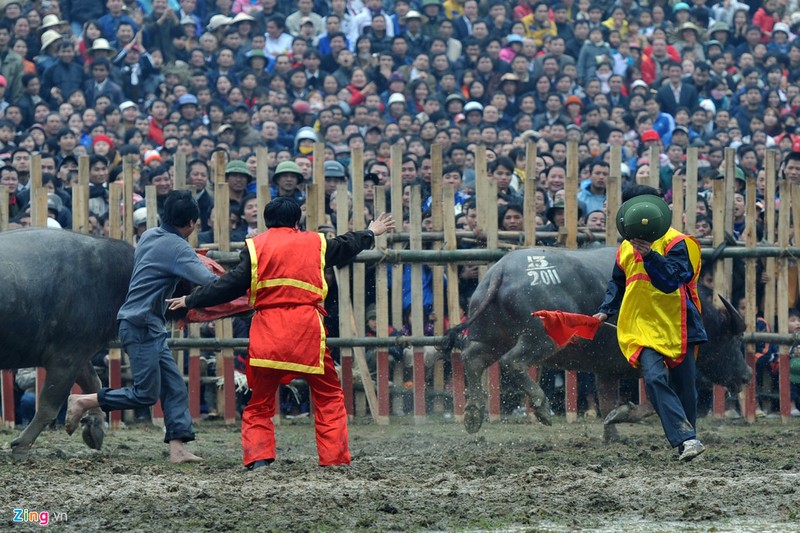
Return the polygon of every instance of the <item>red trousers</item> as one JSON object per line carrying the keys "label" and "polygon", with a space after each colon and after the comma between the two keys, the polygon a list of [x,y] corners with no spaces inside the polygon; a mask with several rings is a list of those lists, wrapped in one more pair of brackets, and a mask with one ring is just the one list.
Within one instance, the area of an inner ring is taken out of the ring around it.
{"label": "red trousers", "polygon": [[290,378],[301,377],[308,382],[314,407],[315,426],[319,465],[324,466],[350,464],[351,460],[348,444],[347,416],[344,403],[344,397],[331,355],[326,348],[324,374],[306,374],[248,365],[246,372],[249,385],[252,391],[252,396],[242,415],[242,441],[244,466],[259,460],[270,460],[276,457],[274,427],[272,419],[276,411],[276,393],[279,386]]}

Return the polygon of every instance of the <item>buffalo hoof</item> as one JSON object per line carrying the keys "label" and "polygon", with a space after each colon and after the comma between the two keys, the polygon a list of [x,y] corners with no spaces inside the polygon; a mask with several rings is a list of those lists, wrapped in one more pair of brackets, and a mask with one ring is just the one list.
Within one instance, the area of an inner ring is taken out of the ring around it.
{"label": "buffalo hoof", "polygon": [[543,405],[536,407],[532,408],[534,414],[539,422],[544,425],[548,426],[552,426],[551,418],[554,414],[550,407],[549,402],[545,401]]}
{"label": "buffalo hoof", "polygon": [[469,405],[465,408],[464,419],[464,423],[466,431],[471,434],[477,433],[481,428],[483,420],[483,409],[475,405]]}
{"label": "buffalo hoof", "polygon": [[92,449],[101,450],[104,438],[104,424],[102,418],[95,416],[88,416],[81,419],[82,431],[82,436],[84,443]]}
{"label": "buffalo hoof", "polygon": [[622,405],[611,411],[604,420],[604,424],[607,425],[619,423],[624,423],[632,421],[632,412],[635,407],[633,404],[627,403],[629,404]]}
{"label": "buffalo hoof", "polygon": [[27,459],[31,446],[30,444],[24,444],[20,443],[19,439],[16,439],[11,442],[11,454],[13,459],[22,461]]}
{"label": "buffalo hoof", "polygon": [[608,444],[613,443],[617,443],[622,442],[622,439],[618,432],[616,426],[612,425],[604,425],[603,439],[604,443]]}

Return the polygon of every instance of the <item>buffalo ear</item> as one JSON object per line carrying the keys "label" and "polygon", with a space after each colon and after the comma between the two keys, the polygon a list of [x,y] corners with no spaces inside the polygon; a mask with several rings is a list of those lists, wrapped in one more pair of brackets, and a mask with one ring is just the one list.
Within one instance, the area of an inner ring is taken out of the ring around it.
{"label": "buffalo ear", "polygon": [[734,335],[739,335],[745,332],[746,326],[744,319],[735,307],[724,297],[718,294],[726,310],[729,325],[731,330]]}

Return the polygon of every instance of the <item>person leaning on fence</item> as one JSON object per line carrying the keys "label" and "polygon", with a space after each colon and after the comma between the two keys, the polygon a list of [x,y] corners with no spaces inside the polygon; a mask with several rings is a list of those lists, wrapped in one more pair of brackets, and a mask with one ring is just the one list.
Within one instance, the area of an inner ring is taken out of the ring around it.
{"label": "person leaning on fence", "polygon": [[170,309],[204,307],[232,300],[250,290],[250,304],[257,310],[251,325],[247,378],[252,391],[252,397],[242,416],[243,463],[250,470],[270,465],[276,457],[274,427],[271,420],[275,413],[275,393],[280,384],[289,382],[296,377],[303,377],[309,384],[315,408],[315,427],[320,466],[344,465],[350,463],[346,414],[343,394],[330,352],[325,343],[326,331],[323,325],[324,310],[323,304],[327,291],[324,270],[327,266],[341,267],[349,263],[359,252],[372,246],[375,237],[395,228],[395,223],[390,214],[382,214],[364,231],[352,232],[330,239],[319,233],[299,231],[301,208],[291,197],[277,197],[263,209],[267,231],[247,240],[238,265],[214,283],[196,289],[188,296],[167,300]]}
{"label": "person leaning on fence", "polygon": [[133,272],[127,297],[118,314],[120,339],[129,356],[133,377],[133,386],[120,389],[103,388],[96,394],[74,394],[69,396],[65,429],[71,435],[77,427],[84,412],[98,406],[105,411],[150,407],[160,399],[164,414],[166,430],[164,441],[170,445],[170,461],[174,463],[199,462],[203,459],[187,451],[184,444],[195,439],[188,405],[188,395],[186,385],[168,346],[165,325],[166,298],[174,293],[178,280],[185,279],[196,284],[206,284],[217,279],[200,261],[186,239],[195,230],[200,211],[190,191],[172,191],[165,200],[161,226],[146,231],[136,247]]}
{"label": "person leaning on fence", "polygon": [[[680,461],[688,461],[701,454],[706,449],[696,436],[697,399],[695,359],[697,344],[708,341],[700,312],[701,307],[697,290],[697,280],[700,270],[700,247],[695,239],[670,227],[671,214],[666,203],[661,200],[655,188],[636,184],[625,191],[623,199],[630,203],[622,206],[617,216],[623,215],[623,241],[617,253],[617,258],[604,300],[595,315],[601,322],[618,312],[617,335],[621,351],[632,366],[640,368],[648,397],[660,419],[665,433],[672,447],[678,447]],[[654,231],[653,226],[665,231]]]}

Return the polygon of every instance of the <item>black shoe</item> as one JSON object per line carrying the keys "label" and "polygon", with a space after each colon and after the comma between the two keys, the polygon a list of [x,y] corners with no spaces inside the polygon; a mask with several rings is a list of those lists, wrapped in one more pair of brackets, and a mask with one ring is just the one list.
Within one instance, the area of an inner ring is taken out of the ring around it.
{"label": "black shoe", "polygon": [[274,460],[258,460],[254,462],[247,465],[246,468],[251,471],[254,470],[271,465],[273,461]]}

